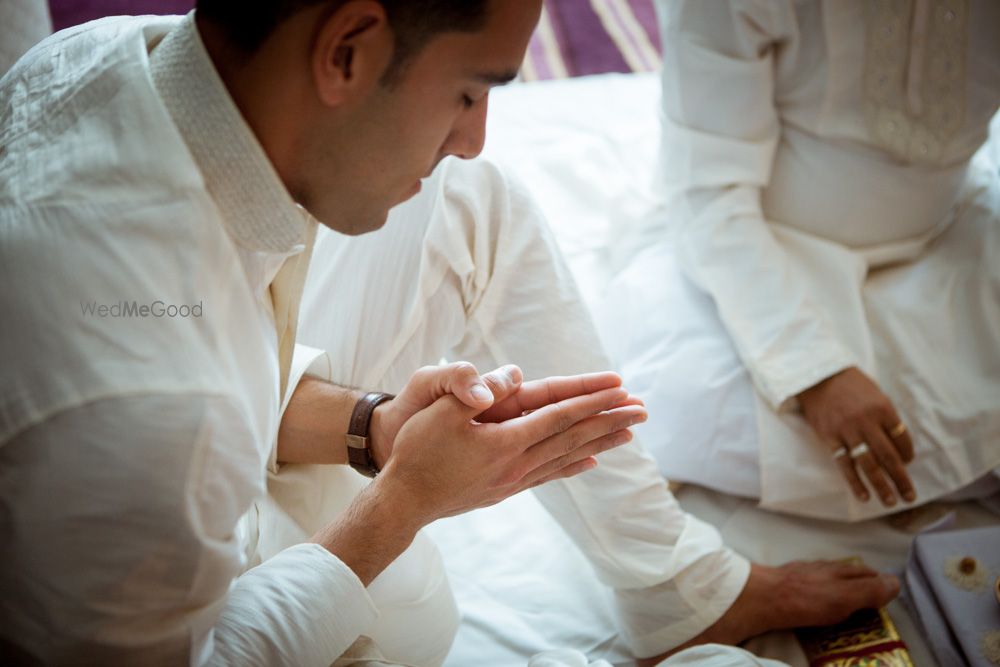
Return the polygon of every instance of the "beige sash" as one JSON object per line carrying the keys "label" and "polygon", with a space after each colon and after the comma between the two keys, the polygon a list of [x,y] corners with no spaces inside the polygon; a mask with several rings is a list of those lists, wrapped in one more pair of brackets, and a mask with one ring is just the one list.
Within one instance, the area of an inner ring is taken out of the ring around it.
{"label": "beige sash", "polygon": [[311,220],[307,225],[305,248],[302,252],[287,259],[273,279],[269,288],[273,307],[278,346],[280,377],[280,398],[284,401],[295,344],[299,308],[317,231],[317,223]]}

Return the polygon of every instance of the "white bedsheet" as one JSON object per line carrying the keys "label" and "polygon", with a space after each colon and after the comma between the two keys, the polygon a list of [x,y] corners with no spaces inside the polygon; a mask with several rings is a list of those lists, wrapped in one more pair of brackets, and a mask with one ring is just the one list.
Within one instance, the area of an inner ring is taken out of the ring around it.
{"label": "white bedsheet", "polygon": [[[492,93],[485,156],[517,175],[533,191],[552,226],[590,307],[598,306],[614,271],[626,258],[612,256],[622,234],[656,206],[652,185],[658,142],[658,78],[652,75],[610,75],[512,86]],[[545,650],[571,648],[617,665],[631,662],[616,631],[609,595],[597,582],[584,559],[531,494],[522,494],[497,506],[436,523],[428,531],[442,551],[463,618],[456,642],[446,664],[456,667],[525,665],[532,655]],[[872,566],[902,570],[911,536],[881,519],[849,525],[782,516],[758,509],[755,502],[689,486],[677,494],[686,509],[716,524],[729,544],[757,561],[774,564],[797,558],[835,558],[861,554]],[[796,665],[807,664],[791,633],[773,633],[750,643],[751,651]],[[919,666],[935,664],[902,606],[895,602],[889,609]],[[982,525],[998,520],[977,505],[952,505],[956,527]]]}

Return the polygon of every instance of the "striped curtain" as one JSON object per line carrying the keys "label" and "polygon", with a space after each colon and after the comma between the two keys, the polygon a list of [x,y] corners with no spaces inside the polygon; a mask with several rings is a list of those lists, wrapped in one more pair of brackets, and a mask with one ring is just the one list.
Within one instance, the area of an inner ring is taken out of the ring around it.
{"label": "striped curtain", "polygon": [[645,72],[658,70],[660,65],[660,41],[653,4],[653,0],[545,0],[539,24],[531,40],[521,72],[521,78],[526,81],[559,78],[609,72]]}

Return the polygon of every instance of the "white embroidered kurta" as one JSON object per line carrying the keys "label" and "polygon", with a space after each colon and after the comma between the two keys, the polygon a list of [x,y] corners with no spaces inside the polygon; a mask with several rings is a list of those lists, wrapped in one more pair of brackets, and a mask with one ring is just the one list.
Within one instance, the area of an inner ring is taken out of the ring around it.
{"label": "white embroidered kurta", "polygon": [[[286,546],[302,540],[352,498],[364,481],[345,466],[275,466],[273,445],[280,414],[278,346],[269,286],[285,260],[301,252],[313,222],[293,204],[215,74],[190,19],[109,19],[56,35],[1,82],[0,276],[6,285],[0,303],[9,320],[0,332],[5,379],[0,391],[0,637],[52,662],[83,652],[103,662],[328,665],[361,635],[371,636],[386,659],[422,665],[438,663],[447,651],[458,619],[438,554],[423,535],[366,590],[341,562],[317,545]],[[338,247],[323,229],[312,266],[324,268],[302,323],[335,346],[330,355],[298,346],[288,383],[292,388],[307,368],[321,375],[358,364],[337,380],[397,386],[417,364],[437,361],[454,335],[493,342],[467,348],[479,360],[523,361],[532,372],[572,372],[606,365],[580,301],[534,208],[489,165],[446,162],[418,198],[392,215],[418,214],[407,234],[393,227]],[[688,639],[720,617],[740,592],[748,574],[748,562],[723,547],[715,530],[680,511],[648,456],[634,446],[604,455],[599,470],[541,492],[547,506],[590,557],[602,580],[617,589],[625,630],[638,652],[654,654]],[[371,290],[382,297],[387,265],[390,276],[408,289],[379,300],[359,297]],[[360,262],[381,249],[408,258],[406,263]],[[356,326],[360,319],[388,316],[417,327],[404,330],[389,318],[378,328]],[[380,345],[398,334],[416,345],[391,351]],[[505,262],[500,247],[534,259],[536,264]],[[517,300],[525,286],[535,296],[549,301]],[[360,286],[335,277],[365,275]],[[265,467],[274,472],[265,498]],[[515,221],[526,234],[509,237]]]}
{"label": "white embroidered kurta", "polygon": [[0,256],[3,374],[0,399],[0,640],[15,643],[44,663],[156,664],[329,665],[377,616],[376,608],[354,573],[319,544],[296,545],[243,575],[246,545],[236,523],[265,488],[265,467],[280,419],[277,341],[268,286],[285,259],[301,251],[311,222],[287,194],[213,69],[189,18],[108,19],[57,34],[0,81]]}
{"label": "white embroidered kurta", "polygon": [[[644,338],[668,341],[661,353],[639,344],[621,354],[638,375],[656,365],[660,377],[639,381],[652,413],[697,419],[691,437],[668,444],[648,439],[668,475],[759,498],[766,507],[835,519],[856,519],[890,511],[876,502],[856,503],[823,446],[793,408],[795,394],[846,367],[857,366],[873,377],[893,401],[913,435],[918,458],[908,467],[923,502],[962,488],[1000,463],[1000,216],[996,170],[969,166],[1000,103],[1000,5],[988,0],[771,1],[733,0],[725,2],[660,2],[664,46],[662,172],[659,177],[668,241],[644,256],[613,292],[628,295],[632,286],[655,275],[655,285],[639,285],[635,314],[665,308],[661,323],[642,329]],[[661,422],[644,430],[669,428]]]}

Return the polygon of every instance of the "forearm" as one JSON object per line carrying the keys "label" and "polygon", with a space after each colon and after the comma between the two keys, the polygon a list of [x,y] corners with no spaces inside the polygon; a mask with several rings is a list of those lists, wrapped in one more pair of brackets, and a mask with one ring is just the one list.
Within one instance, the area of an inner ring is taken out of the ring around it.
{"label": "forearm", "polygon": [[278,432],[277,459],[279,463],[347,464],[347,452],[344,436],[348,430],[349,422],[354,406],[365,392],[336,385],[307,375],[299,383],[284,413]]}
{"label": "forearm", "polygon": [[420,528],[433,520],[422,511],[421,504],[408,497],[393,471],[382,474],[359,494],[341,516],[314,536],[313,541],[322,545],[349,567],[366,586],[409,546]]}

